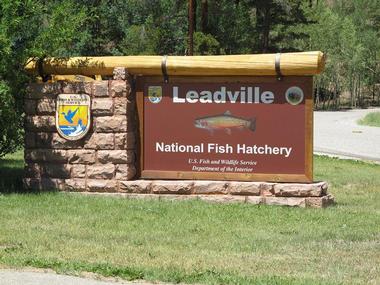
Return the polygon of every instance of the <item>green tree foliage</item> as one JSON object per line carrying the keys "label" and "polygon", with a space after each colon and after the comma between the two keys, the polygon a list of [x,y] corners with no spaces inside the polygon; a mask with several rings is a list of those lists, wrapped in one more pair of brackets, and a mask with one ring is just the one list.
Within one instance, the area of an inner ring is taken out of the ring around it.
{"label": "green tree foliage", "polygon": [[0,131],[0,154],[4,155],[13,151],[17,148],[21,138],[21,121],[19,117],[18,119],[19,113],[14,111],[21,108],[16,104],[15,100],[11,94],[11,91],[6,81],[0,81],[0,99],[1,103],[0,114],[0,122],[1,126]]}
{"label": "green tree foliage", "polygon": [[0,3],[0,126],[0,157],[7,153],[15,150],[22,142],[22,130],[23,123],[22,100],[28,79],[24,72],[24,67],[29,57],[54,56],[68,56],[76,54],[80,50],[81,42],[86,38],[86,34],[77,33],[86,18],[85,10],[73,1],[69,0],[65,1],[3,0]]}
{"label": "green tree foliage", "polygon": [[220,44],[219,43],[213,36],[209,34],[205,34],[201,32],[195,32],[194,35],[194,50],[195,54],[200,55],[211,55],[220,54],[221,52]]}
{"label": "green tree foliage", "polygon": [[134,0],[120,1],[114,0],[102,1],[78,0],[77,3],[87,8],[88,20],[85,24],[85,30],[90,36],[81,50],[81,55],[137,55],[146,54],[184,54],[186,49],[187,19],[186,1],[166,0]]}
{"label": "green tree foliage", "polygon": [[[136,54],[185,54],[186,46],[187,24],[187,6],[185,1],[167,0],[158,1],[156,0],[129,0],[125,6],[124,10],[129,11],[126,16],[119,15],[120,13],[115,12],[115,18],[118,18],[121,24],[121,30],[123,34],[123,40],[119,47],[120,53],[125,55]],[[122,21],[120,17],[124,17]]]}
{"label": "green tree foliage", "polygon": [[[378,0],[353,0],[351,1],[332,1],[329,6],[322,2],[308,10],[309,17],[314,23],[303,27],[308,35],[308,41],[304,42],[303,49],[318,49],[324,51],[328,58],[325,71],[322,75],[317,77],[316,83],[317,91],[316,97],[318,106],[325,108],[340,108],[342,94],[349,94],[349,106],[354,107],[375,103],[379,104],[380,94],[376,87],[380,80],[379,74],[380,66],[380,36],[379,32],[380,8]],[[323,101],[321,106],[317,100]]]}
{"label": "green tree foliage", "polygon": [[251,11],[249,6],[244,1],[237,4],[233,1],[227,0],[223,0],[219,1],[209,1],[208,26],[207,25],[208,34],[214,37],[219,42],[221,49],[221,53],[230,54],[248,53],[252,51],[252,26],[250,13]]}

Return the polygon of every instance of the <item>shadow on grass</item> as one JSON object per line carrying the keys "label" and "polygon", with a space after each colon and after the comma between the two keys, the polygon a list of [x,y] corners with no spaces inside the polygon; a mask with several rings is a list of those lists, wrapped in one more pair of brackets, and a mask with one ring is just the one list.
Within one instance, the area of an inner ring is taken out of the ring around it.
{"label": "shadow on grass", "polygon": [[25,193],[38,193],[41,191],[35,190],[30,190],[23,187],[22,179],[24,174],[24,161],[22,151],[19,151],[14,154],[8,155],[0,159],[0,194]]}
{"label": "shadow on grass", "polygon": [[23,187],[22,183],[22,179],[23,171],[21,170],[9,168],[2,168],[0,171],[1,180],[0,181],[0,193],[22,193],[27,192]]}
{"label": "shadow on grass", "polygon": [[25,191],[22,185],[22,178],[24,170],[24,161],[23,156],[21,151],[11,154],[5,156],[5,157],[0,159],[0,193],[24,193]]}

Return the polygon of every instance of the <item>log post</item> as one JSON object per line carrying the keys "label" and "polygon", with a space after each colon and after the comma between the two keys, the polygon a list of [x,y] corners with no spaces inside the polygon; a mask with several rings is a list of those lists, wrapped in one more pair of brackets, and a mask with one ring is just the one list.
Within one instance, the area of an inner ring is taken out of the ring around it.
{"label": "log post", "polygon": [[[276,54],[250,54],[245,55],[191,56],[168,56],[166,62],[166,68],[168,76],[276,76],[275,60]],[[108,76],[113,75],[113,71],[115,67],[125,67],[132,75],[162,75],[162,56],[109,56],[107,57],[76,57],[61,59],[63,58],[45,58],[39,66],[38,60],[34,59],[29,60],[26,66],[26,70],[30,73],[38,75],[41,68],[44,74],[55,75],[82,75],[91,76],[95,75]],[[283,76],[300,75],[312,75],[319,74],[324,69],[325,57],[321,51],[309,52],[287,53],[281,54],[280,71]]]}

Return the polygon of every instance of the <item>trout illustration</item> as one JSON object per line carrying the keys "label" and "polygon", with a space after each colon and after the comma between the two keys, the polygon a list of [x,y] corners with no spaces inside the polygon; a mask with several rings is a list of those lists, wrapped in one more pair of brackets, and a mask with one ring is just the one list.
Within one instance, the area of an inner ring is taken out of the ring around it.
{"label": "trout illustration", "polygon": [[195,119],[194,126],[197,128],[205,129],[212,133],[216,130],[225,130],[230,136],[232,129],[240,129],[238,130],[248,129],[255,132],[256,126],[256,118],[247,119],[238,117],[232,115],[230,111],[226,111],[225,113],[220,115],[210,116]]}

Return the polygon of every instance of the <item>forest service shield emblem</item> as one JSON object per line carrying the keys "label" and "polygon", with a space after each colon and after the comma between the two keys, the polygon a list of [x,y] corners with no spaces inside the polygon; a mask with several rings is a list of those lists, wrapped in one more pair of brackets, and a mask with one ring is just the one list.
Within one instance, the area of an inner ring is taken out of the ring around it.
{"label": "forest service shield emblem", "polygon": [[89,130],[90,126],[90,109],[91,103],[90,96],[83,94],[61,94],[57,96],[56,113],[56,127],[59,134],[64,138],[68,140],[78,140],[82,138],[86,135]]}

